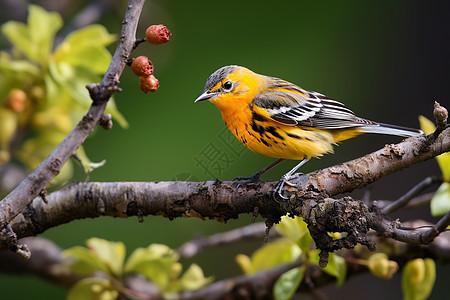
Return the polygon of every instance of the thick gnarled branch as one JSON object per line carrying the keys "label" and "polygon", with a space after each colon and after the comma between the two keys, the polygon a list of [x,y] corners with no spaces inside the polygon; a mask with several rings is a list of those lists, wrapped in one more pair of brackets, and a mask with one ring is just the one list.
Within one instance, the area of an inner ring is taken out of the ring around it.
{"label": "thick gnarled branch", "polygon": [[[335,204],[328,206],[324,204],[335,200],[326,198],[365,186],[378,178],[433,157],[450,150],[450,128],[446,128],[436,139],[430,136],[410,138],[396,145],[388,145],[382,149],[358,159],[299,177],[299,188],[288,187],[292,200],[279,203],[272,198],[272,191],[276,183],[272,182],[250,184],[238,187],[232,182],[134,182],[100,183],[96,182],[72,184],[47,196],[47,205],[38,196],[11,224],[19,238],[38,234],[51,227],[66,223],[76,219],[106,215],[123,218],[131,216],[162,215],[171,219],[182,216],[217,219],[223,221],[236,218],[243,213],[253,213],[256,206],[269,224],[278,221],[279,217],[288,213],[299,215],[311,219],[311,212],[314,211],[314,221],[323,216],[322,222],[326,225],[335,208]],[[376,217],[372,214],[366,216],[368,226],[373,228]],[[359,202],[336,200],[336,203],[346,205],[363,205]],[[384,163],[375,163],[380,159]],[[352,167],[357,169],[351,173]]]}

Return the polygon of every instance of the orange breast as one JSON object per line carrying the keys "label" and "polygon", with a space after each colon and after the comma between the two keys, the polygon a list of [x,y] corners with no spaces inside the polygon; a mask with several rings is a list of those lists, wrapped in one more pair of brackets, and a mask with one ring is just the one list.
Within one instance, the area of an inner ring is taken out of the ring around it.
{"label": "orange breast", "polygon": [[334,136],[334,132],[326,130],[318,130],[311,128],[302,128],[284,125],[258,114],[248,109],[242,109],[232,112],[228,111],[222,112],[222,116],[229,130],[246,146],[253,151],[270,157],[296,160],[300,160],[304,158],[317,157],[329,152],[333,152],[332,145],[337,141]]}

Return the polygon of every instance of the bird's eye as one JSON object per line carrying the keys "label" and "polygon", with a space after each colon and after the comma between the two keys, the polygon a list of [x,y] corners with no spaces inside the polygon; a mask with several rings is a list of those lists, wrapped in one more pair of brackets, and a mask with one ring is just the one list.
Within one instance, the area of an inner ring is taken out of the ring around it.
{"label": "bird's eye", "polygon": [[232,82],[229,80],[227,81],[223,84],[223,88],[226,90],[230,90],[232,87]]}

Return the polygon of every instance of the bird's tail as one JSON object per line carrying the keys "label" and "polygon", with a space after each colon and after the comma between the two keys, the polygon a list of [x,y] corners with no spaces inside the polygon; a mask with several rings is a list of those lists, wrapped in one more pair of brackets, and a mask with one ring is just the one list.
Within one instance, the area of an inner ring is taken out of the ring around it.
{"label": "bird's tail", "polygon": [[416,129],[393,125],[380,123],[376,123],[378,124],[371,125],[367,125],[359,127],[360,130],[366,133],[372,133],[392,135],[400,136],[405,137],[409,137],[416,136],[424,134],[422,130]]}

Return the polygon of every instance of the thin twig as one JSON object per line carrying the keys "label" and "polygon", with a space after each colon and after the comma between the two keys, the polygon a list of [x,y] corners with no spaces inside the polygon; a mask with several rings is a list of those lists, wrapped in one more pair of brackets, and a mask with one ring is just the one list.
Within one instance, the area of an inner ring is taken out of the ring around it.
{"label": "thin twig", "polygon": [[[176,250],[180,254],[181,258],[188,258],[192,257],[196,255],[202,251],[208,248],[216,247],[221,245],[233,243],[240,241],[243,239],[254,238],[258,238],[262,240],[265,234],[266,226],[262,221],[258,223],[253,223],[249,225],[239,228],[222,233],[215,234],[208,237],[194,239],[185,243]],[[276,231],[272,231],[273,236],[278,235]]]}
{"label": "thin twig", "polygon": [[449,211],[437,222],[433,228],[425,232],[422,236],[422,240],[423,240],[425,245],[426,244],[431,243],[432,240],[442,232],[444,232],[450,224],[450,211]]}
{"label": "thin twig", "polygon": [[427,188],[433,185],[438,183],[442,183],[442,178],[440,178],[436,176],[429,176],[420,182],[401,197],[397,200],[388,205],[382,209],[382,212],[387,215],[392,213],[405,206],[411,200],[417,195],[423,191]]}
{"label": "thin twig", "polygon": [[[430,192],[415,197],[408,201],[408,203],[402,208],[406,209],[412,209],[420,207],[429,204],[431,200],[435,194],[435,192]],[[391,200],[383,200],[377,199],[379,200],[375,200],[378,204],[380,208],[383,208],[393,203],[392,202]]]}

